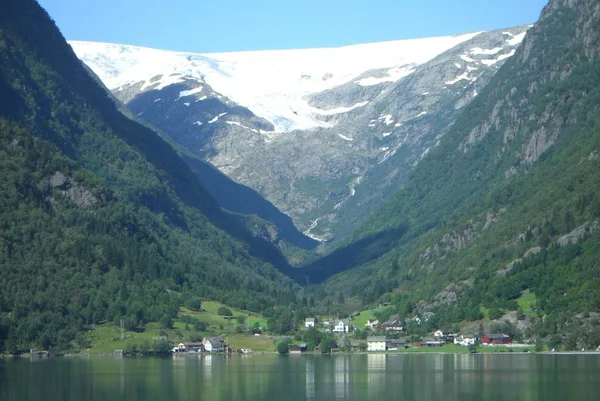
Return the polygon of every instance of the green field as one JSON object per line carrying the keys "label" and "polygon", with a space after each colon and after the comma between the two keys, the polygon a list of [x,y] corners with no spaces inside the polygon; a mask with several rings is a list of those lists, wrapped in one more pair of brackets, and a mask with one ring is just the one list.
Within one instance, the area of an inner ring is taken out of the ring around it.
{"label": "green field", "polygon": [[527,317],[535,317],[536,313],[535,311],[537,303],[537,298],[535,293],[530,292],[526,291],[516,300],[519,306]]}
{"label": "green field", "polygon": [[[260,314],[229,307],[219,302],[202,300],[202,311],[192,311],[182,307],[177,318],[174,320],[172,328],[162,329],[158,323],[148,323],[142,333],[125,331],[125,339],[121,340],[119,327],[111,323],[100,325],[87,333],[87,339],[91,347],[81,351],[96,354],[111,353],[118,349],[124,349],[135,344],[138,348],[143,343],[147,341],[151,347],[162,335],[166,335],[170,343],[174,345],[180,342],[195,342],[201,340],[205,336],[224,334],[229,342],[232,338],[231,346],[236,349],[241,348],[249,348],[259,351],[274,351],[273,341],[262,337],[255,337],[247,333],[242,334],[236,333],[236,328],[240,326],[245,329],[257,323],[264,329],[267,325],[267,320]],[[195,320],[204,322],[208,325],[205,332],[194,331],[194,324],[185,323],[180,319],[184,316],[190,316]],[[226,307],[232,311],[233,319],[218,315],[217,311],[221,307]],[[243,324],[238,323],[237,316],[244,316],[245,320]]]}
{"label": "green field", "polygon": [[241,335],[232,335],[227,337],[227,342],[232,348],[237,349],[250,349],[254,352],[275,352],[275,344],[273,339],[264,337],[262,336],[258,337],[244,334],[245,335]]}

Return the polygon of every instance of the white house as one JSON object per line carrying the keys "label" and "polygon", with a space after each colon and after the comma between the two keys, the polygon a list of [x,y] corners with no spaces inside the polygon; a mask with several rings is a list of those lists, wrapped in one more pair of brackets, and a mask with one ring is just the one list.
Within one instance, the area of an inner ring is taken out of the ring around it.
{"label": "white house", "polygon": [[366,324],[365,325],[366,328],[372,330],[376,329],[379,324],[379,321],[376,319],[368,319]]}
{"label": "white house", "polygon": [[465,346],[474,345],[476,341],[476,339],[471,337],[472,338],[468,337],[460,336],[460,338],[458,337],[455,338],[453,343],[461,346]]}
{"label": "white house", "polygon": [[315,318],[306,318],[305,321],[305,328],[314,328],[315,326]]}
{"label": "white house", "polygon": [[202,342],[205,348],[206,352],[214,352],[223,351],[224,349],[224,341],[223,337],[219,336],[218,337],[206,338],[204,338]]}
{"label": "white house", "polygon": [[438,330],[434,333],[434,337],[439,338],[445,337],[444,336],[444,335],[442,331],[440,330]]}
{"label": "white house", "polygon": [[333,333],[347,333],[350,331],[349,328],[350,327],[348,321],[344,320],[338,320],[333,323]]}
{"label": "white house", "polygon": [[386,337],[384,336],[368,336],[367,339],[367,351],[385,351],[386,349]]}

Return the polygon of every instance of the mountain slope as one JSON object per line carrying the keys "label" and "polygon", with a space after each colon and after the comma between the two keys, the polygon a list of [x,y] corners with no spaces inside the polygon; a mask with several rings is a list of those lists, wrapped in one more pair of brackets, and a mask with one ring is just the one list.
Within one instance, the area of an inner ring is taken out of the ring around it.
{"label": "mountain slope", "polygon": [[287,265],[280,253],[269,244],[252,236],[236,219],[224,213],[173,149],[153,131],[125,117],[106,92],[83,67],[45,11],[34,0],[4,2],[0,20],[0,178],[2,198],[0,210],[0,348],[16,352],[34,346],[61,350],[84,346],[78,334],[88,326],[103,321],[125,319],[128,329],[138,329],[148,322],[175,315],[181,302],[192,296],[206,296],[256,311],[293,298],[290,281],[273,266],[285,270]]}
{"label": "mountain slope", "polygon": [[[313,282],[328,279],[324,286],[313,288],[317,293],[326,294],[324,303],[356,298],[362,302],[372,302],[383,296],[393,301],[395,310],[405,316],[434,312],[430,325],[447,325],[483,317],[479,310],[494,310],[494,316],[513,316],[523,291],[537,295],[536,315],[550,317],[549,324],[531,319],[530,328],[538,323],[539,335],[576,331],[575,314],[600,311],[600,299],[597,293],[600,249],[598,231],[600,213],[598,149],[600,145],[600,122],[599,99],[600,5],[595,1],[574,1],[554,0],[546,7],[538,23],[529,30],[522,44],[471,104],[466,107],[446,135],[409,177],[404,188],[388,199],[328,262],[317,262],[303,273]],[[369,242],[366,254],[358,245]],[[339,266],[337,270],[327,271],[327,265]],[[343,268],[349,271],[327,278]]]}
{"label": "mountain slope", "polygon": [[398,186],[452,122],[459,109],[470,102],[503,62],[513,54],[528,27],[517,27],[498,31],[472,33],[448,37],[369,44],[333,49],[318,49],[202,55],[171,52],[120,45],[70,42],[80,58],[91,67],[131,112],[160,129],[191,153],[209,162],[236,181],[255,189],[292,218],[297,227],[316,239],[338,241],[349,233],[356,224]]}

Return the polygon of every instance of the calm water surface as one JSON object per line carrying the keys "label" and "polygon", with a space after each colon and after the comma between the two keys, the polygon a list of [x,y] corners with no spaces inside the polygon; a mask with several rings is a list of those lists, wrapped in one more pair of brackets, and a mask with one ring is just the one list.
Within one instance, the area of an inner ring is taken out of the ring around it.
{"label": "calm water surface", "polygon": [[38,361],[20,360],[0,360],[0,401],[125,400],[129,401],[208,400],[406,400],[414,401],[437,400],[452,401],[491,400],[600,401],[600,355],[425,355],[421,354],[397,355],[371,354],[367,355],[302,356],[257,355],[253,356],[204,356],[160,358],[130,358],[120,359],[93,357],[59,358]]}

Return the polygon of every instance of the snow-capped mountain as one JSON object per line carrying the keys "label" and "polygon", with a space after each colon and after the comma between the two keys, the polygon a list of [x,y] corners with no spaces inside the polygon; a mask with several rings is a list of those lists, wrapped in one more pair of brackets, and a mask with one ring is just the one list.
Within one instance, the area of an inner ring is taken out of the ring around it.
{"label": "snow-capped mountain", "polygon": [[77,54],[133,113],[162,130],[187,149],[210,162],[235,180],[254,188],[294,219],[297,226],[316,238],[327,239],[349,232],[348,226],[356,224],[389,193],[402,185],[403,179],[437,142],[460,110],[477,95],[524,38],[528,26],[445,37],[357,45],[338,48],[207,54],[194,54],[102,43],[70,42]]}
{"label": "snow-capped mountain", "polygon": [[365,76],[356,81],[360,86],[370,86],[385,82],[395,82],[414,71],[414,67],[430,60],[441,53],[479,34],[471,33],[456,36],[366,44],[336,48],[204,54],[182,53],[115,44],[80,42],[74,41],[70,42],[76,53],[102,80],[109,89],[114,90],[125,85],[144,82],[140,90],[160,89],[188,78],[202,79],[223,95],[273,123],[276,132],[288,132],[293,130],[332,126],[318,118],[322,115],[338,114],[361,105],[324,110],[310,106],[303,97],[307,95],[324,91],[351,81],[369,70],[385,70],[374,76]]}

